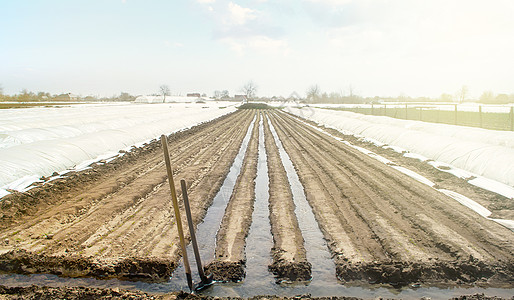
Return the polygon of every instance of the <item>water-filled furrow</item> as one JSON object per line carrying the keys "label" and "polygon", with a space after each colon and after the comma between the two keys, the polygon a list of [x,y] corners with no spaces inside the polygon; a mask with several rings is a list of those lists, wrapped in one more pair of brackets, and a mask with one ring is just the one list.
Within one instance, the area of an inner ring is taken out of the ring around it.
{"label": "water-filled furrow", "polygon": [[305,241],[305,247],[308,261],[312,264],[312,284],[321,283],[328,285],[330,284],[335,286],[339,285],[336,276],[335,264],[332,260],[328,247],[321,231],[318,226],[311,208],[306,198],[303,187],[295,170],[293,165],[278,136],[274,127],[268,118],[268,123],[276,144],[278,148],[282,163],[286,171],[287,175],[293,195],[293,200],[296,206],[295,213],[297,217],[300,229]]}
{"label": "water-filled furrow", "polygon": [[259,144],[258,155],[257,176],[255,180],[255,197],[254,208],[252,216],[252,222],[247,239],[246,248],[246,276],[242,286],[249,288],[266,282],[273,283],[273,275],[267,270],[271,260],[270,255],[270,251],[273,246],[269,216],[268,202],[269,196],[269,188],[268,184],[269,180],[267,165],[267,160],[266,151],[264,143],[264,132],[263,119],[261,118],[259,125]]}
{"label": "water-filled furrow", "polygon": [[[202,223],[197,226],[196,233],[200,255],[202,259],[202,263],[206,265],[214,259],[214,255],[216,242],[216,235],[222,220],[226,207],[234,189],[234,187],[241,169],[245,155],[255,123],[256,117],[255,117],[248,129],[246,134],[242,142],[240,150],[235,159],[219,191],[214,198],[212,204],[207,211]],[[173,276],[168,284],[175,289],[188,290],[183,264],[182,261],[175,271]],[[197,269],[191,244],[187,246],[188,256],[195,282],[199,280],[197,273]]]}
{"label": "water-filled furrow", "polygon": [[[279,149],[281,158],[288,175],[297,208],[296,213],[305,242],[308,258],[312,265],[312,282],[292,284],[275,284],[272,275],[267,272],[272,244],[269,234],[269,211],[267,206],[268,192],[268,172],[263,141],[262,120],[259,126],[259,157],[253,220],[247,240],[247,274],[245,280],[239,283],[218,283],[199,294],[215,296],[234,296],[249,297],[261,295],[293,296],[303,294],[309,294],[314,297],[331,296],[337,295],[349,297],[372,298],[391,298],[418,299],[424,297],[435,299],[447,299],[466,294],[484,293],[510,299],[513,290],[496,288],[446,288],[428,287],[395,289],[377,285],[358,287],[345,286],[337,282],[335,275],[335,269],[326,245],[310,207],[303,194],[303,188],[291,162],[281,143],[275,130],[269,121],[271,131]],[[137,281],[101,280],[90,278],[61,278],[54,275],[38,274],[34,275],[0,274],[0,282],[6,286],[29,286],[33,284],[49,286],[78,286],[127,289],[153,293],[167,293],[181,290],[188,291],[183,268],[179,267],[170,281],[166,283],[150,283]],[[207,213],[202,224],[198,225],[197,234],[204,266],[214,257],[215,237],[241,168],[252,130],[256,123],[254,119],[242,143],[238,154],[231,167],[230,171]],[[198,281],[193,253],[189,248],[188,253],[195,280]],[[261,235],[267,235],[267,245],[261,239]]]}

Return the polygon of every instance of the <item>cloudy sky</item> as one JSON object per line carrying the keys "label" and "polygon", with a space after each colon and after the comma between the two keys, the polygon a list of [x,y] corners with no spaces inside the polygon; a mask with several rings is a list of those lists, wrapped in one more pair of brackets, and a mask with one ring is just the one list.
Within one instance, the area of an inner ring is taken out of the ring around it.
{"label": "cloudy sky", "polygon": [[294,91],[304,95],[309,85],[318,84],[323,91],[348,93],[350,85],[357,94],[365,96],[396,96],[401,95],[438,97],[441,93],[455,93],[463,85],[467,85],[472,96],[478,97],[485,89],[499,93],[514,93],[514,0],[246,0],[11,0],[0,0],[0,84],[7,94],[17,93],[23,89],[55,93],[70,92],[79,94],[110,96],[124,91],[133,94],[156,93],[160,84],[168,84],[175,95],[196,91],[212,95],[212,91],[227,89],[234,95],[246,81],[253,80],[258,86],[258,96],[287,95]]}

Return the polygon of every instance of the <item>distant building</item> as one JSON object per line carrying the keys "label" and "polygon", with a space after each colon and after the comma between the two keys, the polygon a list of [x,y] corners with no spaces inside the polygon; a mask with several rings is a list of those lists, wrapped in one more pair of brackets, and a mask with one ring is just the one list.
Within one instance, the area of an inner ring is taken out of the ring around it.
{"label": "distant building", "polygon": [[201,94],[199,93],[189,93],[185,96],[189,97],[193,97],[200,98],[201,96]]}
{"label": "distant building", "polygon": [[71,93],[64,93],[66,94],[61,94],[55,97],[54,99],[60,101],[75,101],[79,100],[79,96]]}

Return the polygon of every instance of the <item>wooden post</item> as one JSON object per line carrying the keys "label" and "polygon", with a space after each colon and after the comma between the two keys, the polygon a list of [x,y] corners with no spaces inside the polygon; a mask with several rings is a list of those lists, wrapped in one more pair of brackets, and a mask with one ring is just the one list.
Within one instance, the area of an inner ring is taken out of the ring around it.
{"label": "wooden post", "polygon": [[458,111],[457,104],[455,104],[455,108],[454,119],[454,124],[457,125],[458,119],[458,115],[457,117]]}
{"label": "wooden post", "polygon": [[511,106],[510,115],[510,119],[511,123],[510,130],[513,131],[514,131],[514,105],[512,108]]}
{"label": "wooden post", "polygon": [[185,180],[181,180],[181,186],[185,210],[189,228],[191,240],[195,256],[197,266],[200,278],[203,283],[207,283],[208,279],[205,275],[202,264],[198,246],[191,213],[189,201],[187,192],[187,188]]}
{"label": "wooden post", "polygon": [[482,107],[483,106],[479,105],[479,122],[480,128],[483,128],[483,120],[482,111]]}
{"label": "wooden post", "polygon": [[168,176],[168,180],[170,188],[173,206],[175,214],[176,221],[180,242],[185,270],[188,285],[191,291],[193,291],[193,284],[190,266],[189,264],[185,242],[180,214],[176,192],[174,183],[169,155],[167,144],[167,139],[165,135],[161,135],[161,141],[163,148],[166,167]]}

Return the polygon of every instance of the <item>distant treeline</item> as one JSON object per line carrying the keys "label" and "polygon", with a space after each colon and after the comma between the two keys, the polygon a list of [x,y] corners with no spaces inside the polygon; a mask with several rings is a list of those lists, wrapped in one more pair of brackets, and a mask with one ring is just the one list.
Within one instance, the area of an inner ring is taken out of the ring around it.
{"label": "distant treeline", "polygon": [[[499,104],[514,103],[514,94],[496,94],[491,91],[485,91],[478,99],[474,99],[467,96],[467,88],[463,87],[460,91],[453,95],[444,93],[439,97],[435,98],[425,97],[413,97],[402,95],[395,97],[364,97],[354,94],[351,90],[348,95],[341,93],[333,92],[329,93],[325,92],[321,92],[318,86],[313,86],[306,91],[306,97],[303,98],[294,92],[294,95],[287,98],[281,96],[265,97],[259,97],[255,96],[250,99],[257,101],[298,101],[306,103],[350,104],[369,103],[398,102],[420,102],[424,103],[431,102],[451,102],[455,103],[470,102],[479,102],[485,104]],[[88,96],[76,95],[71,93],[57,94],[52,94],[45,92],[39,92],[35,93],[31,91],[23,90],[20,93],[12,95],[4,95],[0,85],[0,101],[23,102],[72,101],[107,102],[121,101],[132,102],[138,97],[125,92],[109,97],[103,97],[90,95]]]}
{"label": "distant treeline", "polygon": [[377,96],[373,97],[362,97],[358,95],[344,95],[340,93],[325,93],[309,91],[308,90],[305,102],[310,103],[346,104],[372,103],[395,102],[419,102],[423,103],[430,102],[442,102],[446,103],[451,102],[455,103],[470,102],[479,102],[485,104],[501,104],[514,103],[514,94],[495,94],[491,91],[486,91],[477,99],[470,98],[465,95],[460,95],[458,94],[454,95],[443,93],[439,98],[421,97],[412,97],[403,95],[396,97],[381,97]]}
{"label": "distant treeline", "polygon": [[20,93],[12,95],[5,95],[0,92],[0,101],[8,102],[34,102],[69,101],[77,101],[100,102],[105,102],[128,101],[126,102],[134,101],[136,97],[125,92],[121,92],[120,94],[109,97],[104,97],[88,95],[88,96],[77,95],[70,93],[56,94],[52,94],[45,92],[39,92],[35,93],[31,91],[23,90]]}

